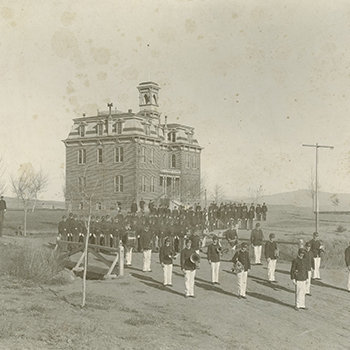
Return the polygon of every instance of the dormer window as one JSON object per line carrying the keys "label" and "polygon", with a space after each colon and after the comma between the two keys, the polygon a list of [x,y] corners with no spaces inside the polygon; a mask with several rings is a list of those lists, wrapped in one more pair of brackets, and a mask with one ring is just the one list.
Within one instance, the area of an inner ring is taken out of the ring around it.
{"label": "dormer window", "polygon": [[151,135],[150,134],[150,125],[148,124],[144,124],[144,131],[147,136]]}
{"label": "dormer window", "polygon": [[117,134],[122,134],[123,128],[123,123],[121,121],[117,121],[119,122],[116,122],[115,126],[115,130]]}
{"label": "dormer window", "polygon": [[79,126],[79,133],[80,137],[84,137],[85,135],[85,124],[84,126],[83,124]]}
{"label": "dormer window", "polygon": [[169,132],[168,135],[168,141],[171,142],[176,142],[176,132]]}
{"label": "dormer window", "polygon": [[103,125],[104,124],[101,123],[97,124],[97,134],[100,136],[104,135],[103,134]]}

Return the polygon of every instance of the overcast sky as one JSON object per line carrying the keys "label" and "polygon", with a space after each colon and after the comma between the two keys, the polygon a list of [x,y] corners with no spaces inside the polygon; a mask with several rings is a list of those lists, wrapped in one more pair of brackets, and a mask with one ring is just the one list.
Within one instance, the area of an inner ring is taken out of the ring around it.
{"label": "overcast sky", "polygon": [[37,169],[41,168],[49,174],[49,187],[43,198],[62,199],[65,152],[63,141],[72,127],[72,119],[85,113],[94,115],[97,109],[107,109],[106,103],[111,101],[121,110],[138,110],[137,83],[151,79],[161,86],[159,98],[160,110],[170,121],[194,126],[197,138],[204,149],[202,153],[202,171],[209,193],[217,183],[228,196],[249,194],[249,188],[264,187],[265,194],[295,190],[309,187],[311,169],[314,165],[315,150],[301,147],[302,143],[334,144],[335,150],[320,150],[320,182],[322,191],[350,192],[350,125],[349,121],[350,99],[350,1],[234,1],[230,0],[192,1],[181,0],[113,1],[2,1],[0,5],[0,78],[1,127],[0,132],[0,150],[8,171],[6,175],[15,174],[21,163],[30,163]]}

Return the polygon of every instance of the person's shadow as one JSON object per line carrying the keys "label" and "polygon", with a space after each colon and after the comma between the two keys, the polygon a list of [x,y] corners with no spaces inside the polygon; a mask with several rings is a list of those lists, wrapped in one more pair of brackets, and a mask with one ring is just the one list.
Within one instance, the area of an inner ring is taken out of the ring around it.
{"label": "person's shadow", "polygon": [[149,287],[150,287],[163,291],[176,295],[183,297],[184,297],[184,294],[176,291],[171,288],[172,287],[163,286],[163,284],[158,282],[158,281],[153,282],[139,281],[142,283]]}
{"label": "person's shadow", "polygon": [[295,291],[285,287],[276,283],[272,283],[264,279],[254,276],[251,275],[250,278],[255,282],[266,287],[268,287],[276,291],[280,291],[278,290],[284,291],[290,293],[294,293]]}
{"label": "person's shadow", "polygon": [[348,290],[344,288],[342,288],[328,284],[318,280],[312,279],[311,284],[314,285],[318,286],[323,287],[334,289],[336,290],[348,292]]}
{"label": "person's shadow", "polygon": [[251,297],[259,299],[265,301],[273,303],[284,306],[289,308],[293,308],[294,310],[294,305],[291,305],[283,302],[270,296],[265,295],[255,292],[247,292],[247,295]]}

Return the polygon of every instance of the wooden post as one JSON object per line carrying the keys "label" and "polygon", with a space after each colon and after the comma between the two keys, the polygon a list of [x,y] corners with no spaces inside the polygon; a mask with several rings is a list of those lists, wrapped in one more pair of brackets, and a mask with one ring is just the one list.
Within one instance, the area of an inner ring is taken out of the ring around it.
{"label": "wooden post", "polygon": [[120,239],[119,246],[119,276],[124,276],[124,249],[122,241]]}

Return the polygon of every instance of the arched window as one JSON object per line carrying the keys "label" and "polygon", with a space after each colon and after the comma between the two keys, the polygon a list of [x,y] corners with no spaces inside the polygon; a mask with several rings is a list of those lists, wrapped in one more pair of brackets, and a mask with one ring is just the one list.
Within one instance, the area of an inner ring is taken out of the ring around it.
{"label": "arched window", "polygon": [[154,103],[157,104],[157,97],[154,93],[153,97]]}
{"label": "arched window", "polygon": [[150,97],[146,94],[144,94],[144,98],[145,104],[149,104],[150,102]]}

